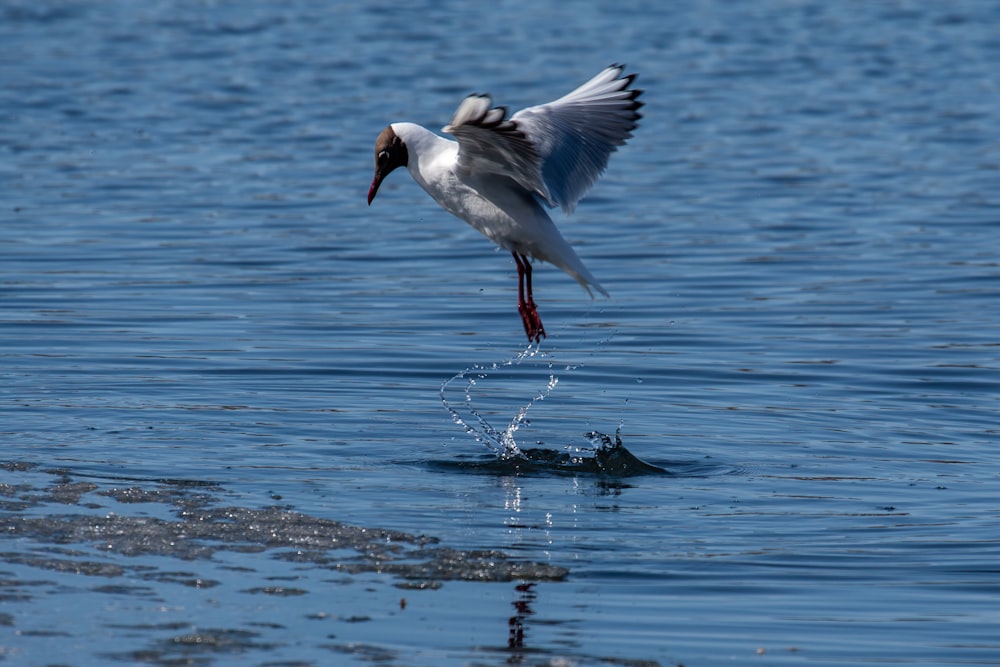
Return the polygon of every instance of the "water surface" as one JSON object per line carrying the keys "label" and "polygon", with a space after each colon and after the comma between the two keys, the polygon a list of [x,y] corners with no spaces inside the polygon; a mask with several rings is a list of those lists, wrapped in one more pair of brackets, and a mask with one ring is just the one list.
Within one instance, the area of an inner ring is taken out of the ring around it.
{"label": "water surface", "polygon": [[[515,0],[501,5],[272,3],[7,3],[0,13],[0,406],[3,610],[0,614],[0,654],[12,664],[439,665],[995,664],[1000,660],[997,413],[1000,406],[1000,139],[1000,11],[993,2],[597,4],[547,7]],[[625,62],[645,89],[642,125],[571,219],[555,219],[613,299],[590,301],[573,281],[549,265],[535,268],[535,297],[550,336],[528,357],[518,314],[513,262],[470,228],[445,214],[402,172],[391,175],[371,209],[365,203],[376,133],[396,119],[441,127],[466,93],[487,91],[512,109],[558,97],[611,62]],[[520,449],[540,453],[541,465],[503,461],[441,405],[441,384],[471,368],[487,371],[472,384],[453,383],[446,398],[502,433],[534,398],[512,435]],[[626,451],[665,473],[619,475],[573,464],[618,430]]]}

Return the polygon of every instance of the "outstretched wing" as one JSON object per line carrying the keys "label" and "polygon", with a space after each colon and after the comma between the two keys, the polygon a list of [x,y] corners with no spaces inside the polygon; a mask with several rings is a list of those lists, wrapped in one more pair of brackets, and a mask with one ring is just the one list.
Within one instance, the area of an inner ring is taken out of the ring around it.
{"label": "outstretched wing", "polygon": [[626,142],[640,117],[638,110],[643,103],[636,100],[642,91],[631,87],[635,74],[622,76],[623,66],[613,65],[567,95],[552,102],[523,109],[506,120],[506,107],[491,107],[491,99],[485,95],[473,95],[464,100],[444,130],[454,135],[459,142],[458,169],[466,173],[487,172],[508,176],[552,206],[561,206],[568,214],[605,169],[611,153]]}

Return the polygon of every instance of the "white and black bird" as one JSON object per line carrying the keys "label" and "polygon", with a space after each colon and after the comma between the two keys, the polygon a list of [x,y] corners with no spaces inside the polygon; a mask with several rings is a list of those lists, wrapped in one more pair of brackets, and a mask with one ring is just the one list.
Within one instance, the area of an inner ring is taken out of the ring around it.
{"label": "white and black bird", "polygon": [[518,307],[529,341],[538,342],[546,335],[532,295],[530,258],[554,264],[572,277],[592,295],[591,288],[609,296],[556,228],[543,205],[562,208],[568,215],[605,169],[611,153],[627,141],[638,124],[641,90],[632,87],[636,74],[623,75],[624,66],[612,65],[567,95],[549,103],[525,108],[508,117],[505,106],[493,107],[489,95],[470,95],[462,102],[443,132],[452,134],[458,141],[449,140],[413,123],[392,123],[379,134],[375,147],[375,174],[368,193],[369,206],[386,176],[398,167],[406,167],[415,181],[444,209],[465,221],[502,248],[511,251],[519,273]]}

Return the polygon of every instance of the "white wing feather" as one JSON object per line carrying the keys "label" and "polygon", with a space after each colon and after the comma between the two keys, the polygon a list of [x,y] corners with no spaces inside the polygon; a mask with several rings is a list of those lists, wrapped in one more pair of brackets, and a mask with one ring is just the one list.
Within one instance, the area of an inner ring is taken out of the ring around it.
{"label": "white wing feather", "polygon": [[624,67],[615,64],[565,96],[549,103],[523,109],[507,120],[505,107],[491,107],[491,99],[485,95],[473,95],[464,100],[444,130],[454,135],[459,143],[458,168],[460,173],[490,172],[510,177],[527,190],[539,196],[551,206],[561,206],[568,214],[605,169],[611,153],[626,142],[640,117],[638,110],[643,104],[636,99],[642,91],[630,87],[636,75],[621,76]]}

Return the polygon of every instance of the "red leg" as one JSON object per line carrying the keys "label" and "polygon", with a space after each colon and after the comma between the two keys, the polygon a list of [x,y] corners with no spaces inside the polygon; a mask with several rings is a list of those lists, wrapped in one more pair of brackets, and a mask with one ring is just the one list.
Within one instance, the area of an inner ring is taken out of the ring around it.
{"label": "red leg", "polygon": [[522,318],[523,325],[529,341],[538,342],[546,336],[542,323],[532,296],[532,267],[527,257],[516,252],[512,252],[518,271],[518,310]]}
{"label": "red leg", "polygon": [[[519,312],[522,312],[522,318],[525,301],[524,282],[525,267],[519,255],[512,252],[517,267],[518,275],[518,306]],[[525,323],[526,329],[527,327],[527,323]]]}

